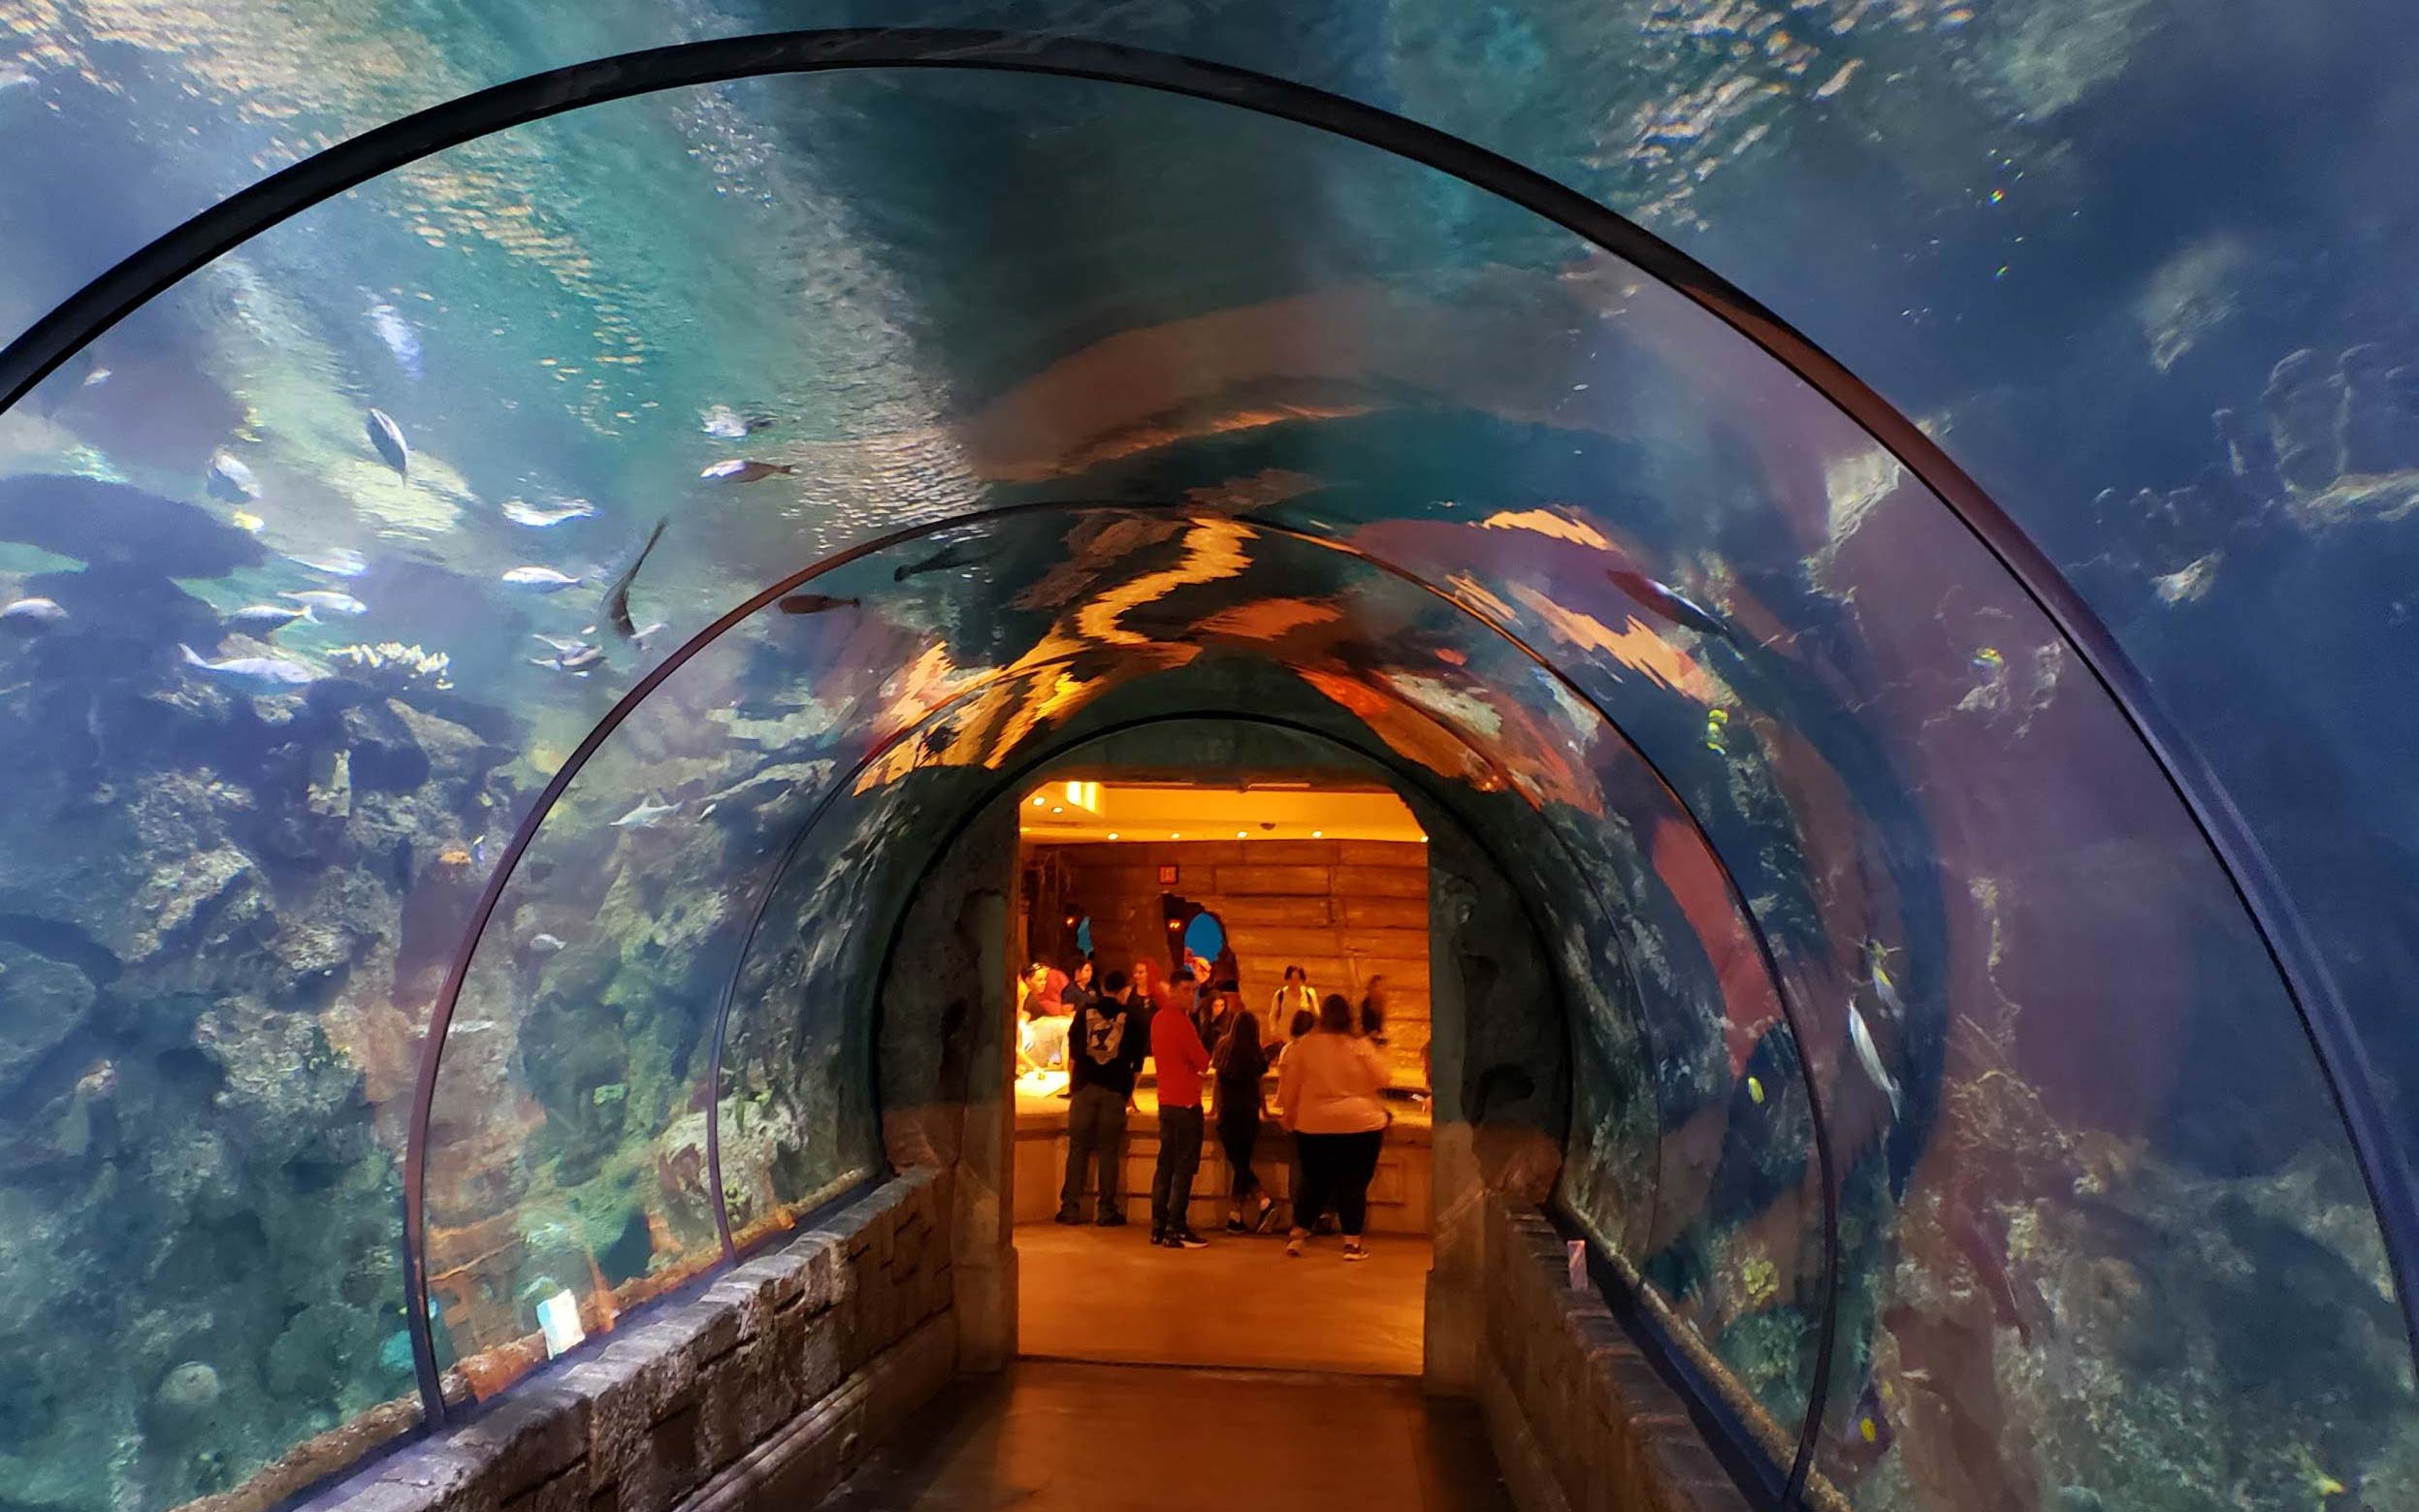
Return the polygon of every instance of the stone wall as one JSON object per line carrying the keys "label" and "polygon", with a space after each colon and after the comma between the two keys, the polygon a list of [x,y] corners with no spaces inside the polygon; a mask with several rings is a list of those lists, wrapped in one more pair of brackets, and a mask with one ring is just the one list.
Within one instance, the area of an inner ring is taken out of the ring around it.
{"label": "stone wall", "polygon": [[632,1318],[628,1329],[495,1399],[472,1421],[444,1429],[310,1498],[308,1512],[714,1512],[812,1506],[955,1373],[957,1353],[945,1175],[929,1169],[895,1177],[783,1245],[720,1276],[698,1296]]}
{"label": "stone wall", "polygon": [[1750,1503],[1702,1440],[1678,1395],[1662,1380],[1595,1290],[1569,1287],[1566,1244],[1554,1225],[1534,1206],[1498,1196],[1485,1205],[1484,1334],[1479,1349],[1477,1395],[1505,1481],[1523,1512],[1747,1512]]}
{"label": "stone wall", "polygon": [[[1218,915],[1235,952],[1243,1004],[1264,1015],[1288,963],[1304,965],[1319,993],[1340,992],[1356,1004],[1370,977],[1383,974],[1390,988],[1388,1039],[1398,1085],[1423,1086],[1431,1018],[1427,846],[1418,842],[1246,840],[1210,842],[1133,841],[1047,847],[1065,866],[1068,897],[1089,912],[1096,952],[1104,968],[1128,969],[1134,959],[1171,960],[1162,894],[1173,893]],[[1177,882],[1163,886],[1157,879],[1164,864],[1177,867]]]}

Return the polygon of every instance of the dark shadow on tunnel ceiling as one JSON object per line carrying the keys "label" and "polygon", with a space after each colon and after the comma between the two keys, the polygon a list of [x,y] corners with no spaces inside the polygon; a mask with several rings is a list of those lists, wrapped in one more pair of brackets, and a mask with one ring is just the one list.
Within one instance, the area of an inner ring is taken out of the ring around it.
{"label": "dark shadow on tunnel ceiling", "polygon": [[[1103,43],[973,30],[867,28],[779,33],[693,43],[577,64],[501,84],[394,121],[319,153],[241,191],[130,256],[41,318],[0,354],[0,412],[100,334],[185,275],[298,211],[434,151],[585,106],[677,87],[769,74],[903,68],[1041,74],[1126,84],[1225,104],[1358,141],[1444,173],[1525,208],[1640,268],[1739,333],[1832,402],[1937,496],[2055,626],[2144,743],[2224,870],[2283,980],[2345,1125],[2381,1224],[2408,1338],[2419,1359],[2419,1192],[2388,1129],[2383,1098],[2345,1007],[2297,908],[2221,781],[2163,709],[2141,671],[2056,564],[1938,445],[1849,370],[1774,313],[1674,246],[1555,180],[1472,144],[1355,101],[1235,67]],[[421,1358],[423,1395],[435,1399],[433,1355]],[[426,1330],[413,1313],[415,1344]]]}

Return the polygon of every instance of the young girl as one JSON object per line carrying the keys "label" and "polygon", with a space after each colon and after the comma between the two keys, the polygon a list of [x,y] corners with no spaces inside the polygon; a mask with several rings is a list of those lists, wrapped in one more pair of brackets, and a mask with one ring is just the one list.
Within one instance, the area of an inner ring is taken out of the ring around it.
{"label": "young girl", "polygon": [[[1262,1081],[1269,1064],[1262,1046],[1258,1016],[1246,1011],[1234,1013],[1231,1025],[1212,1054],[1217,1135],[1232,1172],[1228,1232],[1235,1235],[1267,1228],[1276,1206],[1256,1176],[1252,1162],[1264,1113]],[[1247,1226],[1243,1206],[1248,1197],[1257,1197],[1260,1206],[1255,1222]]]}

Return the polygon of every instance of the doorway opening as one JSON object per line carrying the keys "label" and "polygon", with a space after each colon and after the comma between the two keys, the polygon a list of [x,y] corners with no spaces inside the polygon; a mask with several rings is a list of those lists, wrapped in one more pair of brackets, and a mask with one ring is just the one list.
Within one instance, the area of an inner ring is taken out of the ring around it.
{"label": "doorway opening", "polygon": [[[1219,772],[1214,782],[1156,769],[1143,775],[1095,763],[1054,771],[1019,802],[1019,892],[1015,911],[1018,989],[1014,1192],[1019,1351],[1028,1358],[1408,1376],[1422,1373],[1434,1208],[1430,1106],[1430,882],[1426,834],[1412,810],[1390,788],[1351,775]],[[1272,1063],[1256,1085],[1267,1109],[1256,1129],[1220,1110],[1253,1080],[1210,1072],[1199,1093],[1205,1138],[1182,1225],[1209,1242],[1194,1249],[1153,1243],[1153,1183],[1165,1146],[1177,1158],[1190,1137],[1160,1106],[1164,1089],[1191,1098],[1186,1075],[1117,1046],[1138,1069],[1105,1204],[1098,1153],[1068,1171],[1095,1125],[1099,1095],[1080,1107],[1069,1086],[1075,1058],[1097,1053],[1111,1015],[1080,1012],[1087,994],[1123,986],[1134,1010],[1127,1023],[1147,1039],[1155,1014],[1185,1013],[1212,1056],[1246,1013]],[[1384,1067],[1376,1164],[1360,1204],[1366,1259],[1349,1264],[1334,1203],[1296,1259],[1287,1253],[1304,1179],[1279,1099],[1282,1060],[1299,1032],[1297,1009],[1341,997],[1354,1038]],[[1229,1140],[1246,1157],[1260,1193],[1241,1202]]]}

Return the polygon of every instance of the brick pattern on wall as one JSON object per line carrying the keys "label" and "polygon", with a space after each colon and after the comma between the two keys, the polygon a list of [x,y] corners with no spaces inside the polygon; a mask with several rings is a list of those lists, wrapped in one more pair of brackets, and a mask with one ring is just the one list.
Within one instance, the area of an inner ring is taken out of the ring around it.
{"label": "brick pattern on wall", "polygon": [[[1218,914],[1237,956],[1242,1002],[1264,1017],[1287,963],[1304,965],[1319,993],[1340,992],[1357,1004],[1370,976],[1383,974],[1390,989],[1388,1048],[1399,1085],[1421,1085],[1430,1027],[1429,885],[1426,845],[1420,842],[1245,840],[1098,843],[1048,847],[1066,867],[1069,898],[1088,912],[1102,968],[1127,969],[1139,957],[1162,966],[1171,959],[1162,895],[1170,891]],[[1157,869],[1176,865],[1178,882],[1163,887]]]}
{"label": "brick pattern on wall", "polygon": [[721,1275],[698,1297],[644,1316],[569,1368],[511,1388],[471,1422],[440,1432],[306,1502],[306,1512],[656,1512],[722,1505],[734,1479],[780,1487],[806,1507],[828,1492],[871,1446],[951,1379],[956,1364],[946,1187],[933,1170],[897,1176],[783,1246]]}

